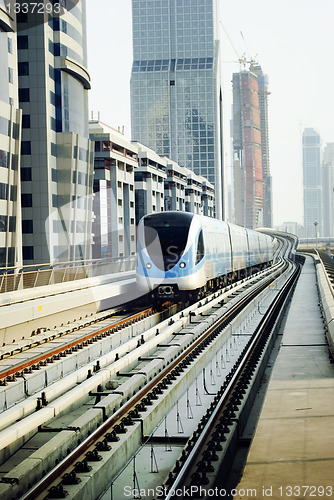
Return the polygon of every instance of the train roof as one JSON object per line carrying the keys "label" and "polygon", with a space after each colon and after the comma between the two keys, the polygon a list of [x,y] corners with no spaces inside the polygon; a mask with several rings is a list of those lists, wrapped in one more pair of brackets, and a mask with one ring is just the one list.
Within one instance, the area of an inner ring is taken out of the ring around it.
{"label": "train roof", "polygon": [[270,238],[274,238],[268,234],[264,234],[261,230],[254,230],[231,223],[219,220],[215,218],[189,212],[177,211],[165,211],[153,213],[143,216],[142,220],[144,224],[149,226],[152,225],[175,226],[175,227],[184,225],[188,227],[193,219],[199,220],[201,224],[204,224],[210,227],[218,226],[221,228],[223,226],[228,227],[235,233],[242,233],[246,231],[249,235],[254,234],[265,236]]}
{"label": "train roof", "polygon": [[189,224],[192,219],[193,219],[195,215],[194,213],[177,211],[163,211],[165,212],[160,212],[147,215],[143,217],[144,224],[149,223],[160,223],[164,224],[168,223],[170,225],[177,224],[177,225],[185,223]]}

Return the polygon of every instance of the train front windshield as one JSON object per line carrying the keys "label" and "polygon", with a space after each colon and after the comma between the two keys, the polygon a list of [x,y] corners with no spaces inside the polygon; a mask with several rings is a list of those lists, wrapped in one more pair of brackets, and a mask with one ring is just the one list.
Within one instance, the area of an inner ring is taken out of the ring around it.
{"label": "train front windshield", "polygon": [[[145,245],[152,262],[160,269],[166,271],[171,269],[180,259],[185,249],[188,237],[189,229],[193,215],[180,213],[176,214],[162,214],[160,213],[145,217],[144,221],[145,233]],[[157,244],[157,236],[159,240],[159,244]]]}

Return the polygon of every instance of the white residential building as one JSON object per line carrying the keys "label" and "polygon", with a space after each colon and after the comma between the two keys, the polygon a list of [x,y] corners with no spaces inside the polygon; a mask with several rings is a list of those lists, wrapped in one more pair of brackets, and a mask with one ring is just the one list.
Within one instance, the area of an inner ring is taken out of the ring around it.
{"label": "white residential building", "polygon": [[134,173],[138,166],[138,150],[137,145],[127,140],[122,133],[99,121],[90,121],[90,139],[95,142],[94,179],[94,200],[93,245],[92,252],[93,258],[112,257],[128,257],[136,254],[135,227],[135,212]]}
{"label": "white residential building", "polygon": [[160,212],[164,210],[164,184],[167,177],[166,158],[161,157],[151,149],[139,143],[134,143],[138,149],[138,168],[135,172],[135,197],[136,219],[136,224],[138,224],[140,218],[149,213]]}

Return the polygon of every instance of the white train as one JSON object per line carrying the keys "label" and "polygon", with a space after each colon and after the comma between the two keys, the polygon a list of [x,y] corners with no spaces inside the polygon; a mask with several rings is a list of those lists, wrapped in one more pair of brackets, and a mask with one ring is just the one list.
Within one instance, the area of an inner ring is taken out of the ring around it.
{"label": "white train", "polygon": [[244,276],[271,264],[274,251],[274,242],[273,238],[260,232],[247,229],[212,218],[179,211],[157,213],[145,216],[139,221],[137,239],[137,262],[136,277],[139,288],[144,291],[151,292],[157,300],[194,300],[204,295],[207,291],[222,287]]}

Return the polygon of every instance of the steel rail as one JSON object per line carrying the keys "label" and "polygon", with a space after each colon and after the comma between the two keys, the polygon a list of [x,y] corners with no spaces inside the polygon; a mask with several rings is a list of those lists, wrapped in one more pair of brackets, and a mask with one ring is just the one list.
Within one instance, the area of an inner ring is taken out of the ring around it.
{"label": "steel rail", "polygon": [[[124,417],[142,400],[168,375],[180,365],[195,349],[208,340],[213,333],[229,320],[233,319],[246,305],[273,281],[281,270],[276,269],[276,271],[256,286],[244,297],[243,297],[226,312],[215,324],[211,326],[202,334],[187,348],[182,353],[130,399],[110,417],[54,468],[22,497],[22,500],[34,500],[53,485],[63,474],[71,469],[78,460],[83,459],[86,453],[118,422]],[[285,261],[281,263],[284,270],[289,266]]]}
{"label": "steel rail", "polygon": [[95,337],[102,335],[107,332],[114,333],[115,328],[124,327],[152,312],[152,308],[149,308],[110,325],[106,327],[85,335],[77,339],[67,343],[60,347],[46,351],[45,353],[18,364],[4,371],[0,372],[0,383],[8,377],[15,375],[19,376],[20,372],[27,368],[31,367],[52,357],[62,353],[85,342],[94,341]]}

